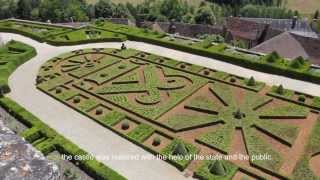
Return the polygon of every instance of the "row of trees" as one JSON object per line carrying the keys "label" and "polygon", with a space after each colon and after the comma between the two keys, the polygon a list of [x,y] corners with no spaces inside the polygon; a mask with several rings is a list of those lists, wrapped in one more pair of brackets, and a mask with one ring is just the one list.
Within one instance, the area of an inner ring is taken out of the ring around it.
{"label": "row of trees", "polygon": [[179,22],[209,24],[219,23],[223,18],[233,15],[239,16],[258,17],[285,18],[290,18],[295,14],[291,11],[281,7],[282,0],[213,0],[203,1],[199,6],[189,5],[185,0],[146,0],[142,3],[137,5],[133,5],[129,3],[123,4],[122,3],[116,4],[109,0],[99,0],[95,5],[87,4],[85,0],[0,0],[0,19],[13,17],[25,19],[38,20],[45,21],[49,19],[54,22],[61,22],[70,21],[71,17],[75,21],[87,21],[93,18],[105,17],[126,18],[130,18],[138,20],[161,21],[165,21],[174,20]]}

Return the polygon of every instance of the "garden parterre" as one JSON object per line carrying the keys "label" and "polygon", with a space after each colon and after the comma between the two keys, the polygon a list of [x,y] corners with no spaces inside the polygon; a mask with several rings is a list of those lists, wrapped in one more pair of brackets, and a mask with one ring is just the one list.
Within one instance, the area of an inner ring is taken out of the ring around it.
{"label": "garden parterre", "polygon": [[[287,166],[286,162],[290,157],[291,150],[300,146],[296,142],[300,141],[302,123],[311,123],[311,113],[308,104],[294,102],[286,98],[289,91],[284,89],[282,93],[261,83],[214,70],[180,62],[151,54],[130,49],[125,50],[109,49],[86,49],[65,54],[50,60],[41,67],[38,76],[37,87],[44,92],[131,141],[155,154],[170,156],[186,157],[196,154],[203,155],[204,151],[214,154],[230,154],[236,150],[234,146],[236,132],[240,130],[245,143],[240,145],[247,150],[247,154],[251,157],[247,165],[231,160],[225,165],[217,165],[213,162],[204,161],[200,166],[196,160],[183,158],[165,159],[181,170],[190,169],[200,176],[213,176],[209,166],[229,166],[224,168],[228,172],[223,177],[232,176],[235,171],[248,172],[255,174],[260,177],[268,177],[286,178],[295,173],[293,169],[288,169],[288,174],[282,172]],[[267,154],[272,157],[272,161],[256,159],[260,154]]]}
{"label": "garden parterre", "polygon": [[264,55],[246,52],[240,49],[236,49],[225,44],[213,44],[207,41],[199,42],[182,42],[177,38],[171,38],[169,35],[145,29],[123,25],[115,24],[98,20],[95,22],[79,29],[63,26],[56,26],[51,24],[17,20],[15,19],[6,20],[0,21],[0,31],[19,33],[27,36],[42,42],[47,42],[54,45],[73,45],[94,42],[101,42],[114,41],[118,42],[128,40],[144,42],[162,46],[195,54],[208,57],[256,70],[268,73],[276,74],[292,78],[315,83],[320,83],[320,73],[311,68],[310,64],[307,60],[300,57],[294,60],[290,61],[281,57],[275,53]]}

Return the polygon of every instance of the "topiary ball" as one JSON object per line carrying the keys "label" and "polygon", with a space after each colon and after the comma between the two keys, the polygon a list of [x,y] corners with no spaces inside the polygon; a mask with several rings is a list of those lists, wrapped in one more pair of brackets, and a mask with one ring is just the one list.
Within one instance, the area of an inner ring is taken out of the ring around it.
{"label": "topiary ball", "polygon": [[81,97],[78,96],[74,97],[73,102],[75,103],[79,103],[81,99],[79,98]]}
{"label": "topiary ball", "polygon": [[128,121],[124,121],[121,126],[121,129],[124,130],[125,130],[129,129],[130,126]]}
{"label": "topiary ball", "polygon": [[236,80],[233,76],[230,80],[230,82],[235,83],[236,81]]}
{"label": "topiary ball", "polygon": [[62,92],[62,90],[59,86],[57,89],[56,87],[56,94],[58,94]]}
{"label": "topiary ball", "polygon": [[160,137],[155,137],[153,140],[152,144],[153,146],[157,146],[161,144],[161,140]]}
{"label": "topiary ball", "polygon": [[103,113],[103,109],[102,108],[98,108],[97,110],[96,108],[96,115],[101,115]]}
{"label": "topiary ball", "polygon": [[298,98],[298,101],[303,102],[305,102],[306,98],[304,95],[300,95]]}
{"label": "topiary ball", "polygon": [[205,72],[204,70],[204,75],[209,75],[210,73],[210,72],[206,70]]}

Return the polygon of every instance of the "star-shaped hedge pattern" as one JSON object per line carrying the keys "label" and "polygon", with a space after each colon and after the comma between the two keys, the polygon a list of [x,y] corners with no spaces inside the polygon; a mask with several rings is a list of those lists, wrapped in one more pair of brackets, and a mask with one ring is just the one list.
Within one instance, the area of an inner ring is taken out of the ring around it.
{"label": "star-shaped hedge pattern", "polygon": [[218,98],[220,102],[209,99],[200,95],[194,98],[185,106],[186,108],[208,113],[214,115],[214,119],[222,124],[221,127],[214,131],[200,135],[197,139],[197,141],[210,147],[218,150],[226,154],[230,151],[230,148],[235,131],[237,128],[242,129],[247,149],[250,156],[267,153],[273,157],[273,161],[259,161],[251,162],[255,164],[271,170],[277,170],[282,163],[281,156],[257,134],[261,132],[268,135],[289,146],[293,143],[297,136],[298,132],[298,127],[282,123],[276,123],[269,119],[294,119],[305,118],[308,113],[307,109],[297,105],[286,103],[280,105],[276,107],[268,106],[266,105],[275,100],[267,96],[263,96],[251,91],[246,91],[244,97],[239,101],[233,92],[229,85],[219,83],[209,84],[209,90]]}

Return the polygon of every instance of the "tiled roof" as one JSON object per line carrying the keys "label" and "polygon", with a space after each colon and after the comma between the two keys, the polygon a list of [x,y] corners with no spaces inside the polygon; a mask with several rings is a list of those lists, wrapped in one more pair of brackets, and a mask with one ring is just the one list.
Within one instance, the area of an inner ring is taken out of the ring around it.
{"label": "tiled roof", "polygon": [[250,21],[243,19],[235,17],[231,17],[227,19],[227,23],[226,27],[228,32],[229,32],[234,36],[249,40],[256,40],[260,39],[263,33],[268,27],[268,25],[267,24],[259,23],[252,21]]}
{"label": "tiled roof", "polygon": [[314,33],[311,27],[310,28],[309,21],[306,19],[297,19],[295,27],[292,30],[292,26],[293,20],[291,19],[280,19],[262,18],[240,18],[242,19],[255,22],[257,23],[261,23],[270,25],[270,28],[276,29],[284,31],[289,31],[296,34],[308,37],[312,37],[316,38],[317,36],[315,32]]}
{"label": "tiled roof", "polygon": [[301,56],[308,59],[312,62],[312,64],[320,65],[320,40],[318,39],[308,37],[300,36],[289,32],[285,32],[273,38],[266,41],[251,49],[251,50],[264,53],[269,53],[273,51],[277,51],[281,56],[288,58],[295,58],[299,56]]}

